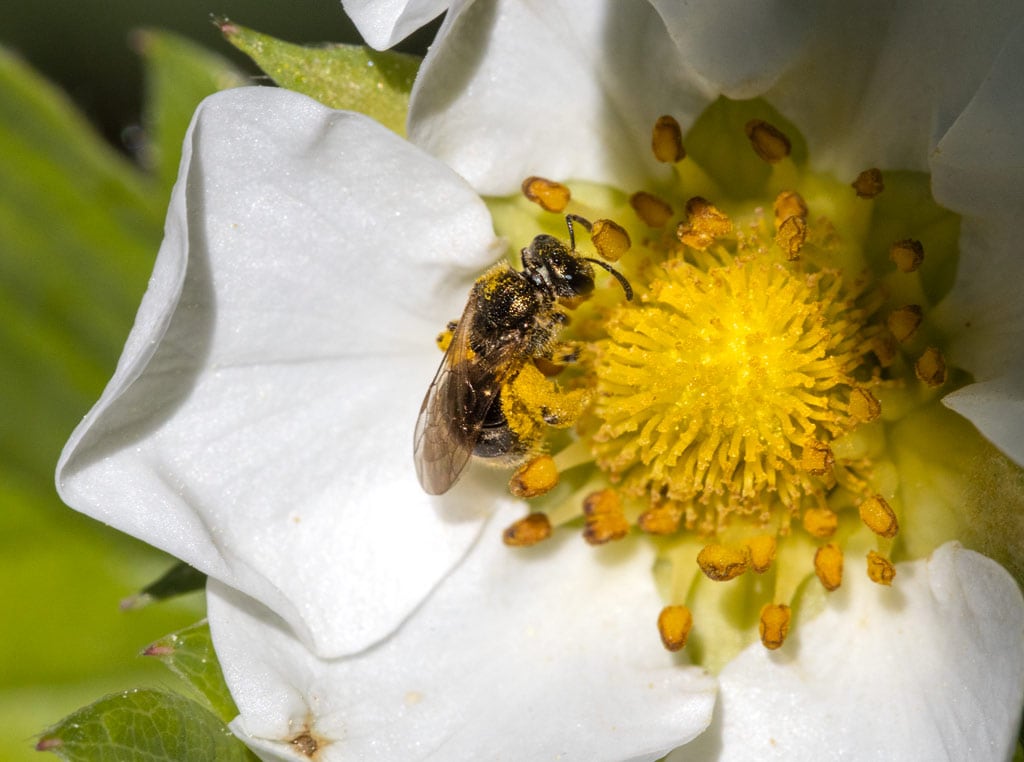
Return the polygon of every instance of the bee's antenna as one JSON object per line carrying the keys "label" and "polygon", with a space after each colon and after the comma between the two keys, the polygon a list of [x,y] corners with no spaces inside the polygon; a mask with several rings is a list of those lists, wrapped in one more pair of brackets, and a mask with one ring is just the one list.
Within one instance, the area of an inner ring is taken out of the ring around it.
{"label": "bee's antenna", "polygon": [[596,264],[603,268],[613,275],[618,281],[622,287],[625,293],[627,301],[633,300],[633,291],[631,286],[627,279],[619,272],[602,260],[588,257],[582,257],[582,259]]}
{"label": "bee's antenna", "polygon": [[570,242],[570,250],[575,252],[576,248],[575,244],[573,223],[576,222],[583,226],[587,231],[588,233],[592,232],[592,223],[582,216],[575,214],[568,214],[566,217],[566,222],[568,230]]}

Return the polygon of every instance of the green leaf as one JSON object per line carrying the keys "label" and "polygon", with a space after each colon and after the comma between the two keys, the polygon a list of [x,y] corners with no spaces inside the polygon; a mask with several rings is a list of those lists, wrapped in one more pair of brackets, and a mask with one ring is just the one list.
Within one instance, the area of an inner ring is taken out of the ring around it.
{"label": "green leaf", "polygon": [[180,762],[184,760],[217,760],[221,762],[247,762],[255,758],[242,743],[235,738],[218,718],[194,701],[174,693],[147,689],[137,689],[106,697],[70,715],[43,734],[36,746],[37,750],[54,752],[62,759],[71,762],[121,762],[127,759],[151,762]]}
{"label": "green leaf", "polygon": [[203,621],[157,640],[143,651],[143,655],[156,657],[176,674],[199,691],[207,700],[210,706],[220,719],[227,722],[239,714],[229,692],[213,647],[208,623]]}
{"label": "green leaf", "polygon": [[146,135],[142,160],[154,172],[162,194],[168,196],[177,176],[182,141],[197,104],[208,95],[218,91],[248,84],[246,76],[222,56],[210,52],[183,37],[157,30],[141,30],[132,37],[134,47],[144,59],[147,97],[143,119]]}
{"label": "green leaf", "polygon": [[224,18],[214,21],[230,43],[249,56],[278,85],[313,97],[329,107],[356,111],[366,114],[400,135],[404,135],[410,93],[420,62],[419,57],[388,51],[381,52],[357,45],[302,46],[284,42],[233,23]]}
{"label": "green leaf", "polygon": [[[21,760],[32,754],[27,740],[53,719],[104,693],[122,686],[167,679],[160,665],[134,657],[138,645],[202,616],[202,600],[194,595],[138,613],[120,614],[117,602],[152,579],[169,563],[165,555],[62,506],[53,489],[53,469],[70,431],[99,396],[113,370],[147,282],[162,236],[168,189],[103,140],[65,95],[14,55],[0,47],[0,357],[0,555],[3,559],[0,596],[10,614],[0,632],[0,714],[5,732],[0,734],[0,760]],[[149,131],[173,152],[167,162],[174,167],[189,116],[201,97],[213,89],[201,66],[184,65],[185,48],[158,48],[147,51],[147,65],[166,68],[166,87],[190,95],[179,100],[171,93],[153,95],[178,104],[154,109]]]}
{"label": "green leaf", "polygon": [[0,357],[0,385],[4,414],[0,419],[0,464],[46,477],[49,492],[52,469],[69,428],[91,404],[109,376],[147,280],[162,228],[164,201],[126,159],[103,142],[61,93],[7,52],[0,50],[0,189]]}

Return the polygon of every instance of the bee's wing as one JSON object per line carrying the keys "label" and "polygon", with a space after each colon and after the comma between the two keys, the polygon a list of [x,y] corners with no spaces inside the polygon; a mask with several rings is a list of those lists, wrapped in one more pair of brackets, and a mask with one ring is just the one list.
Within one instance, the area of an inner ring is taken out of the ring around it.
{"label": "bee's wing", "polygon": [[445,493],[456,482],[470,459],[487,415],[511,369],[510,364],[514,359],[515,343],[494,347],[483,355],[476,354],[470,349],[469,336],[475,310],[475,301],[472,297],[455,330],[447,351],[422,403],[414,434],[414,459],[419,481],[427,494],[438,495]]}

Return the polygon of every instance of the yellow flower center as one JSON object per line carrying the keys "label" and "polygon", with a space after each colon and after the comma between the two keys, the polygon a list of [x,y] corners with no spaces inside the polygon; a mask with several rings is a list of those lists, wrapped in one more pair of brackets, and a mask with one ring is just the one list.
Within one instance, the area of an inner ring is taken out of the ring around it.
{"label": "yellow flower center", "polygon": [[565,239],[565,212],[594,221],[591,242],[576,240],[580,254],[610,260],[632,287],[633,300],[599,270],[593,298],[565,306],[569,321],[550,348],[502,387],[502,410],[509,426],[535,453],[511,479],[512,493],[530,499],[530,514],[506,530],[506,543],[519,546],[540,542],[560,527],[580,526],[585,540],[596,545],[646,534],[659,548],[655,576],[667,603],[651,616],[665,645],[715,669],[754,637],[771,649],[783,645],[797,605],[814,608],[802,582],[815,574],[821,597],[839,586],[852,563],[879,585],[898,584],[892,557],[901,550],[900,468],[888,442],[894,423],[928,405],[953,386],[926,309],[948,289],[955,262],[956,218],[927,199],[927,177],[893,175],[895,203],[886,207],[885,177],[875,168],[842,180],[811,172],[801,136],[763,103],[717,102],[686,135],[672,117],[659,118],[652,132],[653,155],[673,168],[672,180],[627,196],[613,189],[527,178],[522,199],[491,202],[498,229],[537,231],[537,205],[543,207],[542,230]]}

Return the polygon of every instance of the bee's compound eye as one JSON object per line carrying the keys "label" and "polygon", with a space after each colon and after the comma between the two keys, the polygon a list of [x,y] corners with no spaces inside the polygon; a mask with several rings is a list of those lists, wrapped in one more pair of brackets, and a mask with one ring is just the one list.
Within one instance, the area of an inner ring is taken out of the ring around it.
{"label": "bee's compound eye", "polygon": [[566,251],[564,251],[550,257],[547,266],[555,292],[559,296],[565,297],[586,296],[594,291],[594,274],[592,266],[586,261]]}

